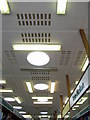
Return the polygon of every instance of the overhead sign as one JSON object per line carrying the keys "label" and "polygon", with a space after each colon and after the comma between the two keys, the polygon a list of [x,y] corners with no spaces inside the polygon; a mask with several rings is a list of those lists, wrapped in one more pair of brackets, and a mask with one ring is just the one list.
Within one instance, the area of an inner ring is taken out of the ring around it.
{"label": "overhead sign", "polygon": [[62,112],[63,118],[65,116],[70,109],[70,106],[69,101],[68,101],[65,107]]}
{"label": "overhead sign", "polygon": [[81,79],[81,80],[77,86],[75,90],[71,96],[70,99],[70,108],[76,103],[86,90],[90,85],[90,76],[89,78],[90,70],[90,65],[89,65],[87,70],[85,72],[82,78]]}

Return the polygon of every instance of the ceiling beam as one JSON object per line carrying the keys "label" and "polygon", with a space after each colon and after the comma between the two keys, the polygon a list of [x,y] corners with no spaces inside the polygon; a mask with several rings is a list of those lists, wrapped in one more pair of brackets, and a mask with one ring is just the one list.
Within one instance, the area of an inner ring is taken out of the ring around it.
{"label": "ceiling beam", "polygon": [[89,43],[86,37],[86,35],[84,31],[84,29],[80,29],[79,31],[82,39],[82,41],[84,45],[86,52],[87,55],[90,61],[90,48]]}
{"label": "ceiling beam", "polygon": [[61,116],[62,120],[63,120],[63,113],[62,115],[63,107],[63,95],[60,95],[60,104]]}
{"label": "ceiling beam", "polygon": [[70,90],[70,86],[69,75],[66,75],[67,88],[68,92],[68,96],[70,99],[71,94]]}

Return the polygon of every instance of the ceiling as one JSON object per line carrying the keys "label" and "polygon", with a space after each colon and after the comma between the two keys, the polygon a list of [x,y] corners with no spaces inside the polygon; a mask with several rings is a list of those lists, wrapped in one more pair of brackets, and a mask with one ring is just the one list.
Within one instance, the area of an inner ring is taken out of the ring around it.
{"label": "ceiling", "polygon": [[[18,96],[20,97],[22,101],[21,105],[23,108],[23,110],[32,115],[35,114],[40,114],[40,111],[48,111],[48,114],[53,114],[56,110],[60,110],[60,94],[62,94],[64,99],[68,96],[66,80],[66,75],[69,75],[71,88],[72,90],[75,86],[75,81],[80,79],[80,78],[82,74],[81,67],[85,58],[86,54],[82,40],[79,31],[80,28],[84,29],[87,36],[88,26],[88,3],[78,2],[68,2],[67,6],[67,10],[65,15],[57,15],[56,12],[56,2],[10,2],[9,5],[10,6],[11,14],[9,15],[2,15],[2,78],[6,80],[8,82],[7,83],[4,88],[10,88],[14,90],[14,92],[12,93],[3,93],[3,97],[8,97]],[[38,67],[32,65],[27,62],[26,58],[29,53],[30,52],[26,52],[14,51],[12,47],[13,43],[25,43],[32,44],[30,43],[38,44],[36,43],[47,44],[60,44],[62,47],[61,51],[57,52],[45,52],[49,55],[50,59],[50,62],[42,68],[51,68],[51,70],[39,70]],[[34,90],[34,94],[30,94],[27,90],[25,86],[25,81],[29,81],[27,80],[31,81],[32,85],[36,84],[37,83],[45,83],[49,85],[51,80],[52,81],[56,81],[55,89],[55,93],[51,94],[49,89],[45,91],[40,91]],[[30,98],[33,96],[52,96],[54,97],[52,105],[35,105],[33,104],[33,100]],[[22,68],[26,69],[30,69],[30,71],[21,71]],[[12,105],[19,105],[15,102],[13,102]],[[33,68],[37,68],[34,71]]]}

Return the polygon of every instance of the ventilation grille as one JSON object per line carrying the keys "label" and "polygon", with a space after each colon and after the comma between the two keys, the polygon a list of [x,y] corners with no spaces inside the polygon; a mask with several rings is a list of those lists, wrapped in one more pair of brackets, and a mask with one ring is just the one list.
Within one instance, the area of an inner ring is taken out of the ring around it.
{"label": "ventilation grille", "polygon": [[50,77],[36,77],[32,76],[32,80],[50,80]]}
{"label": "ventilation grille", "polygon": [[12,64],[17,64],[16,56],[13,50],[10,51],[6,50],[4,52],[7,58],[11,65]]}
{"label": "ventilation grille", "polygon": [[33,75],[40,74],[44,74],[45,75],[50,74],[50,71],[37,71],[39,70],[35,71],[34,70],[29,73],[31,74],[35,74]]}
{"label": "ventilation grille", "polygon": [[49,33],[21,33],[22,41],[23,42],[27,42],[25,43],[29,42],[36,43],[34,42],[38,43],[36,42],[40,43],[42,42],[43,43],[44,42],[45,43],[49,42],[50,43],[51,34]]}
{"label": "ventilation grille", "polygon": [[80,65],[81,66],[86,57],[86,52],[84,51],[78,51],[78,52],[75,59],[74,65]]}
{"label": "ventilation grille", "polygon": [[61,57],[60,61],[60,65],[68,65],[71,57],[71,51],[63,51],[62,50],[61,55],[60,59]]}
{"label": "ventilation grille", "polygon": [[17,14],[17,17],[19,26],[51,26],[51,14]]}

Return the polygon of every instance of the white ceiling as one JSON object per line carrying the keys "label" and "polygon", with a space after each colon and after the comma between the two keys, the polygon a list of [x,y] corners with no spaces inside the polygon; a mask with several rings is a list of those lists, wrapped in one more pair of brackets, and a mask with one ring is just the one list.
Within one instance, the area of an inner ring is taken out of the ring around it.
{"label": "white ceiling", "polygon": [[[23,102],[22,103],[23,110],[31,114],[40,114],[41,109],[42,111],[47,110],[49,114],[53,114],[55,110],[59,110],[60,108],[60,101],[59,97],[61,93],[62,94],[64,98],[68,95],[67,90],[66,79],[65,75],[69,75],[70,79],[70,84],[71,88],[75,88],[75,80],[79,80],[82,73],[80,68],[84,60],[86,55],[85,51],[80,34],[79,33],[79,29],[82,28],[85,30],[87,36],[88,24],[88,3],[79,3],[75,2],[69,3],[68,2],[66,15],[57,15],[56,12],[56,2],[33,2],[9,2],[11,13],[10,15],[2,15],[2,58],[3,62],[2,77],[7,80],[6,88],[10,88],[14,90],[14,91],[15,92],[6,94],[5,92],[3,95],[4,97],[9,96],[20,96]],[[23,52],[13,51],[12,46],[15,43],[29,43],[29,44],[33,43],[37,43],[39,42],[35,42],[36,38],[38,41],[38,37],[30,37],[25,36],[23,37],[21,36],[22,32],[24,35],[30,33],[35,35],[36,32],[37,36],[40,32],[40,43],[42,43],[48,44],[49,43],[53,44],[51,43],[61,44],[62,48],[63,49],[59,52],[47,52],[47,53],[50,57],[50,63],[43,67],[45,68],[49,68],[50,66],[51,70],[50,71],[46,70],[46,71],[37,70],[25,71],[21,71],[21,68],[32,69],[37,67],[31,65],[27,62],[26,58],[29,52]],[[35,89],[33,94],[28,93],[28,92],[25,88],[24,82],[28,80],[29,80],[31,81],[33,85],[37,83],[43,82],[47,84],[51,81],[56,81],[55,92],[54,94],[50,94],[50,90],[44,91],[36,91]],[[33,105],[33,100],[31,100],[31,96],[52,96],[54,97],[52,105]],[[21,15],[22,14],[27,14],[27,15],[31,14],[31,17],[34,13],[37,16],[38,13],[39,15],[43,14],[43,16],[51,14],[51,19],[37,19],[37,17],[35,19],[26,19],[22,20],[23,19],[17,19],[17,14]],[[31,22],[35,21],[41,23],[42,20],[44,22],[43,23],[50,21],[52,25],[23,25],[19,26],[18,21],[29,21],[30,20]],[[51,36],[47,37],[47,42],[45,42],[45,38],[45,33],[50,35]],[[27,41],[23,42],[22,38],[23,39],[27,39]],[[53,72],[53,68],[58,70]],[[15,101],[12,105],[16,105]],[[44,35],[44,37],[42,37],[42,32]],[[30,38],[31,42],[29,40],[29,38]],[[42,38],[44,41],[42,42]],[[48,40],[49,38],[50,40],[49,42]],[[33,41],[34,38],[34,42]]]}

